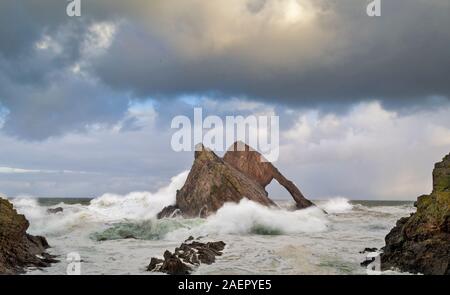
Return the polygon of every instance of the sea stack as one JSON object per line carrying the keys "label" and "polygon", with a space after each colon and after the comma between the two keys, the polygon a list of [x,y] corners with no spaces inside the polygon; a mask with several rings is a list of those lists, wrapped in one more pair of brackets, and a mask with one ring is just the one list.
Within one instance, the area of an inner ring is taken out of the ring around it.
{"label": "sea stack", "polygon": [[54,257],[44,252],[49,246],[45,238],[40,236],[33,236],[26,233],[29,223],[25,216],[17,213],[13,206],[8,200],[0,198],[0,274],[13,274],[24,273],[26,267],[34,266],[35,267],[48,267],[52,263],[57,262]]}
{"label": "sea stack", "polygon": [[185,217],[206,217],[215,212],[228,202],[239,202],[243,197],[266,206],[275,206],[274,202],[269,198],[265,188],[274,178],[290,192],[296,202],[298,209],[306,208],[314,204],[305,198],[294,184],[283,176],[273,164],[264,160],[262,155],[245,144],[237,141],[222,158],[202,145],[196,150],[194,163],[183,187],[177,193],[176,204],[165,208],[158,214],[158,218],[169,217],[177,213]]}
{"label": "sea stack", "polygon": [[415,273],[419,273],[427,275],[450,275],[450,155],[447,155],[442,162],[436,164],[433,173],[433,190],[431,194],[419,197],[416,203],[417,212],[408,217],[398,220],[396,225],[386,237],[386,244],[384,252],[381,256],[382,269],[385,270],[396,268],[406,272]]}

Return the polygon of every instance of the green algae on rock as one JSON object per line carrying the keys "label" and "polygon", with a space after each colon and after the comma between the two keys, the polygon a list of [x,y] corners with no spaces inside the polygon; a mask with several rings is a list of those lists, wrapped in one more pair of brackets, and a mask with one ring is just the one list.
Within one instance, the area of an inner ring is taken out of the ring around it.
{"label": "green algae on rock", "polygon": [[447,155],[442,162],[436,163],[433,173],[433,190],[431,194],[419,197],[416,203],[417,212],[408,217],[403,218],[398,221],[396,225],[386,237],[386,244],[384,252],[381,256],[382,269],[386,270],[393,268],[397,268],[403,271],[428,275],[450,275],[450,155]]}
{"label": "green algae on rock", "polygon": [[53,263],[58,261],[54,257],[44,252],[49,246],[45,238],[40,236],[33,236],[26,233],[29,223],[25,216],[18,214],[11,203],[7,199],[0,198],[0,274],[15,274],[25,272],[25,268],[30,266],[39,267],[46,267]]}

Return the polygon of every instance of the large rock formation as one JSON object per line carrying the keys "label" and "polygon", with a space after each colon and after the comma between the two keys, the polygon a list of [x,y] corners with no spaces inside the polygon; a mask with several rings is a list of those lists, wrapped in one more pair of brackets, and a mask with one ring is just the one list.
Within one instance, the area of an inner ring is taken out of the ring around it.
{"label": "large rock formation", "polygon": [[56,261],[53,256],[45,253],[45,249],[50,248],[44,237],[30,235],[26,233],[29,223],[24,215],[19,215],[8,200],[0,198],[0,274],[12,274],[23,273],[25,268],[30,266],[41,267],[46,267]]}
{"label": "large rock formation", "polygon": [[381,256],[382,269],[386,270],[393,268],[397,268],[403,271],[414,273],[420,273],[428,275],[450,275],[450,155],[447,155],[442,162],[436,164],[433,173],[433,190],[431,194],[419,197],[416,203],[417,212],[408,217],[403,218],[399,220],[394,228],[386,237],[386,244],[384,252]]}
{"label": "large rock formation", "polygon": [[272,206],[276,204],[269,198],[265,188],[274,178],[291,193],[299,209],[314,205],[305,198],[294,184],[288,180],[270,163],[262,161],[262,155],[245,144],[241,152],[234,149],[239,143],[235,143],[233,147],[225,154],[224,158],[220,158],[212,151],[202,146],[195,154],[195,160],[185,184],[177,193],[175,205],[164,208],[158,215],[159,218],[173,216],[175,212],[187,217],[206,217],[215,212],[227,202],[238,202],[244,197],[266,206]]}
{"label": "large rock formation", "polygon": [[224,161],[232,166],[256,182],[264,188],[271,183],[274,179],[288,191],[295,200],[298,209],[306,208],[313,205],[313,203],[305,198],[296,185],[291,181],[285,178],[273,164],[264,159],[261,154],[242,142],[236,142],[224,156]]}

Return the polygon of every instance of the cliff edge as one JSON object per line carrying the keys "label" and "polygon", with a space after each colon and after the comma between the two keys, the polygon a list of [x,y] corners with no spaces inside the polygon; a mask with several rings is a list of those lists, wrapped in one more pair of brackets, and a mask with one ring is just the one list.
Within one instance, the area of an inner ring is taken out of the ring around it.
{"label": "cliff edge", "polygon": [[402,218],[398,220],[396,225],[386,237],[386,244],[384,252],[381,256],[381,265],[383,270],[395,268],[412,273],[419,273],[427,275],[450,275],[450,153],[440,162],[436,164],[433,173],[433,190],[431,194],[419,197],[415,205],[418,211],[409,217]]}

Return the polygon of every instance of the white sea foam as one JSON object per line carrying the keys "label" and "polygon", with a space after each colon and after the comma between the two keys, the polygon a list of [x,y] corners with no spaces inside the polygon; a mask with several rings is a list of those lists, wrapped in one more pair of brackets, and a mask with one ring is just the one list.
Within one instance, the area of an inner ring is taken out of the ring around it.
{"label": "white sea foam", "polygon": [[141,220],[152,218],[165,207],[175,203],[176,191],[182,187],[188,175],[188,171],[184,171],[184,172],[172,178],[169,185],[160,189],[156,193],[142,192],[134,192],[124,196],[112,194],[105,194],[98,198],[93,199],[89,205],[89,209],[104,216],[109,220],[118,220],[122,219]]}
{"label": "white sea foam", "polygon": [[[172,249],[189,236],[203,236],[207,240],[223,240],[228,244],[223,256],[213,265],[205,267],[202,271],[213,274],[234,273],[259,274],[263,273],[292,274],[365,274],[366,270],[359,265],[364,257],[358,252],[367,247],[383,247],[384,238],[398,218],[409,215],[413,210],[411,204],[400,205],[378,204],[352,205],[347,199],[339,198],[316,202],[320,206],[292,212],[287,201],[285,208],[268,208],[246,199],[238,203],[226,203],[217,213],[205,219],[188,219],[178,218],[157,220],[156,215],[162,208],[175,202],[176,190],[184,184],[187,171],[173,178],[169,185],[155,192],[136,192],[125,195],[106,194],[94,199],[88,205],[60,203],[51,207],[63,207],[64,211],[54,214],[47,213],[48,206],[40,206],[36,198],[26,197],[10,199],[20,213],[25,214],[30,223],[29,233],[44,235],[52,246],[51,253],[62,256],[75,251],[83,257],[83,274],[121,274],[125,273],[142,274],[148,262],[143,257],[157,257],[167,249]],[[53,274],[65,274],[67,264],[57,263],[44,271]],[[279,235],[275,239],[265,235]],[[31,272],[41,274],[42,270],[35,270]],[[319,208],[326,210],[330,214],[326,215]],[[291,249],[296,249],[297,253],[293,254]]]}
{"label": "white sea foam", "polygon": [[62,207],[65,211],[55,214],[51,214],[47,213],[47,207],[40,206],[35,198],[24,196],[19,197],[12,200],[15,207],[20,213],[25,215],[30,222],[31,226],[30,228],[31,232],[42,234],[60,234],[68,231],[95,223],[108,223],[128,221],[140,221],[153,218],[166,206],[175,203],[176,190],[182,187],[189,172],[185,171],[171,179],[171,183],[154,193],[148,192],[134,192],[123,196],[114,194],[105,194],[92,200],[88,206],[77,204],[72,205],[63,203],[56,205]]}
{"label": "white sea foam", "polygon": [[331,214],[347,213],[353,209],[353,206],[348,199],[341,197],[337,197],[327,201],[327,202],[319,206],[323,209],[328,213]]}

